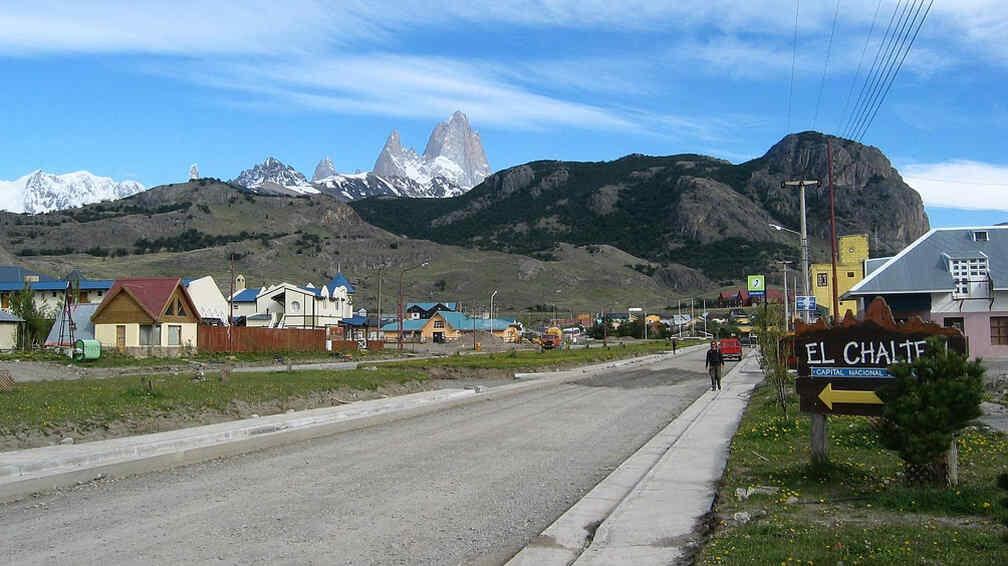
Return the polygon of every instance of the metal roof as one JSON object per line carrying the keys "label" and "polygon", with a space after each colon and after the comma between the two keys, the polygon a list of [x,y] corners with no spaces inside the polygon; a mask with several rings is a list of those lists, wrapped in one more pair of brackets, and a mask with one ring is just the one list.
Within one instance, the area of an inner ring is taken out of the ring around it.
{"label": "metal roof", "polygon": [[0,322],[23,322],[25,321],[21,318],[8,311],[0,310]]}
{"label": "metal roof", "polygon": [[891,255],[890,257],[876,258],[871,258],[866,260],[864,265],[865,271],[865,276],[869,275],[877,270],[889,260],[893,257]]}
{"label": "metal roof", "polygon": [[[94,326],[91,317],[100,305],[97,303],[90,304],[81,304],[75,305],[72,309],[70,318],[74,326],[73,332],[75,340],[88,339],[94,339]],[[60,319],[57,318],[52,327],[45,342],[45,346],[66,346],[73,345],[68,342],[70,332],[68,326],[68,321],[64,321],[64,325],[62,330],[64,339],[61,344],[61,336]]]}
{"label": "metal roof", "polygon": [[[62,291],[66,289],[68,284],[68,280],[45,280],[42,281],[28,283],[33,291]],[[108,291],[113,285],[115,280],[95,280],[81,279],[78,286],[82,290],[101,290]],[[23,289],[26,284],[22,281],[4,281],[0,283],[0,291],[19,291]]]}
{"label": "metal roof", "polygon": [[[515,321],[499,319],[472,318],[465,313],[441,310],[436,312],[446,321],[448,326],[461,331],[472,330],[475,325],[476,330],[484,331],[493,330],[504,330],[517,323]],[[403,331],[420,331],[431,319],[403,319]],[[398,320],[382,326],[382,331],[398,331]]]}
{"label": "metal roof", "polygon": [[340,271],[330,280],[330,282],[325,286],[331,291],[338,287],[342,286],[346,288],[348,294],[354,294],[355,290],[354,286],[349,281]]}
{"label": "metal roof", "polygon": [[16,282],[23,285],[25,277],[31,276],[38,277],[40,281],[52,280],[52,278],[38,273],[29,269],[20,266],[10,265],[0,265],[0,282]]}
{"label": "metal roof", "polygon": [[[454,311],[457,309],[457,303],[453,302],[410,302],[404,307],[408,310],[414,307],[418,308],[426,312],[433,310],[440,306],[446,307],[447,310]],[[438,310],[444,310],[443,308]]]}
{"label": "metal roof", "polygon": [[[931,230],[873,271],[848,291],[844,296],[856,296],[891,293],[951,292],[954,288],[953,278],[948,268],[948,260],[987,257],[988,269],[995,290],[1008,290],[1008,226],[986,227],[944,228]],[[989,239],[985,241],[974,241],[973,232],[986,232]]]}
{"label": "metal roof", "polygon": [[247,288],[240,291],[236,292],[232,299],[233,302],[255,302],[261,290],[260,288]]}

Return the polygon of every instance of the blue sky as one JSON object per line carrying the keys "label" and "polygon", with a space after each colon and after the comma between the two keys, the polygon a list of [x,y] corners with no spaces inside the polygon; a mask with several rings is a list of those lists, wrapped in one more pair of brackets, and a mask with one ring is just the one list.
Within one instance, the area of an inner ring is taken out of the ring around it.
{"label": "blue sky", "polygon": [[[1,89],[0,179],[13,179],[39,168],[58,173],[78,170],[155,185],[183,180],[190,164],[197,161],[203,175],[227,178],[271,154],[309,174],[322,156],[330,155],[339,171],[370,170],[391,128],[399,129],[405,142],[421,150],[432,127],[456,109],[466,112],[481,135],[494,170],[536,159],[609,160],[634,151],[651,154],[706,153],[738,162],[760,155],[788,131],[816,129],[843,135],[851,106],[848,93],[858,91],[897,3],[891,0],[801,2],[790,114],[787,109],[795,30],[795,1],[606,2],[602,0],[353,2],[292,1],[288,2],[102,1],[75,3],[13,0],[0,11],[0,68],[5,88]],[[934,226],[1008,221],[1008,98],[1008,7],[998,0],[937,1],[863,142],[880,147],[925,199]],[[825,66],[835,13],[836,30]]]}

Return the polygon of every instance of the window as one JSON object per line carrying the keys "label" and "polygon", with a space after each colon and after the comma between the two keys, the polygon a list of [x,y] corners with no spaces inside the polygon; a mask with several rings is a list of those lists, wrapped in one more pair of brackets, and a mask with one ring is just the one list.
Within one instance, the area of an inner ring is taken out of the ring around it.
{"label": "window", "polygon": [[181,346],[181,330],[183,328],[179,325],[167,325],[167,346]]}
{"label": "window", "polygon": [[443,320],[439,319],[434,321],[433,327],[436,329],[442,329],[445,327],[444,322]]}
{"label": "window", "polygon": [[979,291],[979,288],[987,283],[988,271],[988,262],[986,256],[977,258],[949,259],[949,270],[953,278],[955,285],[953,293],[953,298],[962,298],[971,294],[971,292]]}
{"label": "window", "polygon": [[1008,317],[990,317],[991,337],[991,345],[1008,345]]}
{"label": "window", "polygon": [[300,312],[301,306],[301,304],[297,301],[292,301],[291,304],[291,311],[296,313]]}
{"label": "window", "polygon": [[139,344],[143,346],[156,346],[161,344],[160,326],[154,325],[140,325],[139,330]]}
{"label": "window", "polygon": [[979,242],[985,242],[989,241],[989,233],[986,231],[973,231],[973,240]]}
{"label": "window", "polygon": [[961,317],[945,317],[943,323],[944,327],[949,328],[956,328],[963,332],[964,328],[964,319]]}
{"label": "window", "polygon": [[828,273],[817,273],[816,275],[817,287],[828,287]]}
{"label": "window", "polygon": [[851,271],[848,271],[847,274],[846,274],[848,278],[854,278],[855,276],[855,272]]}

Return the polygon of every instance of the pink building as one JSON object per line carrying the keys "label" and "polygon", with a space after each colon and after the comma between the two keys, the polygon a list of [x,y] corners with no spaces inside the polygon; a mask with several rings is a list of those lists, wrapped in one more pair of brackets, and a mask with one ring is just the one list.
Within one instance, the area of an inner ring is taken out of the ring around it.
{"label": "pink building", "polygon": [[893,257],[867,260],[865,267],[866,277],[845,294],[844,298],[859,299],[863,308],[877,295],[885,298],[897,319],[905,319],[915,315],[945,326],[957,326],[967,336],[971,357],[994,358],[1008,358],[1008,226],[945,228],[931,230]]}

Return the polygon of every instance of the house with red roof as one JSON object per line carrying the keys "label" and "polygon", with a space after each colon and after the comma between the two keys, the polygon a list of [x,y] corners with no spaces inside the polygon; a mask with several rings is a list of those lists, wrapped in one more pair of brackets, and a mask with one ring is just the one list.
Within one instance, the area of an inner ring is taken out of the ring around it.
{"label": "house with red roof", "polygon": [[94,325],[95,339],[102,344],[103,349],[114,350],[133,355],[150,356],[167,356],[178,355],[185,351],[195,351],[197,346],[199,314],[184,286],[179,278],[132,278],[116,280],[91,318]]}

